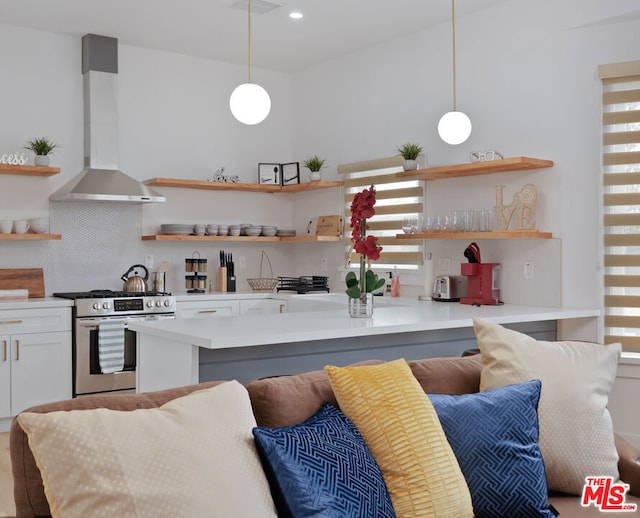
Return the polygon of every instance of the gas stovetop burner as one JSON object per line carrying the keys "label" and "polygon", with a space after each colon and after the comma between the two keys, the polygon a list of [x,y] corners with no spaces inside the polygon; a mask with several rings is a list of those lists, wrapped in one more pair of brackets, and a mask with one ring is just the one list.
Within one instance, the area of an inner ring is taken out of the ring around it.
{"label": "gas stovetop burner", "polygon": [[129,292],[106,290],[92,290],[85,292],[71,292],[53,293],[53,296],[60,298],[75,300],[79,299],[110,298],[140,297],[161,296],[169,296],[172,294],[168,292],[149,291],[145,292]]}

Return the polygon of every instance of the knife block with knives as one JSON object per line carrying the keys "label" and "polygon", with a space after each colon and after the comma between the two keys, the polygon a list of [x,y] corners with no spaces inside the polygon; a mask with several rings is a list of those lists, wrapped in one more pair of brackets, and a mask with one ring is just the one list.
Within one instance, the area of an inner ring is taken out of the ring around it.
{"label": "knife block with knives", "polygon": [[228,253],[221,250],[220,253],[220,265],[218,269],[218,291],[223,292],[236,292],[236,286],[235,265],[234,265],[232,253]]}

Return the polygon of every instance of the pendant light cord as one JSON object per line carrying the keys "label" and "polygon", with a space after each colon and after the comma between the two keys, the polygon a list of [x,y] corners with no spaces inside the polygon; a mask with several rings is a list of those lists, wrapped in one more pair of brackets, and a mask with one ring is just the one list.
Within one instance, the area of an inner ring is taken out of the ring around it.
{"label": "pendant light cord", "polygon": [[251,49],[252,43],[252,39],[251,32],[252,34],[251,20],[252,16],[251,15],[251,0],[248,0],[248,83],[251,83],[251,74],[252,56]]}
{"label": "pendant light cord", "polygon": [[453,60],[453,111],[457,111],[456,108],[456,46],[456,39],[455,16],[455,0],[452,0],[452,38]]}

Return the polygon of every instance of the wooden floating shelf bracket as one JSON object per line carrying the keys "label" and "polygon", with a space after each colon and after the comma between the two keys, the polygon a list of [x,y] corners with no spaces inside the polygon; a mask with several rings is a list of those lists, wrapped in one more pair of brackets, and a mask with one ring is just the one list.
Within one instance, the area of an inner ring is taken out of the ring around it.
{"label": "wooden floating shelf bracket", "polygon": [[16,165],[0,164],[0,174],[11,175],[46,177],[51,176],[60,172],[60,168],[36,166]]}
{"label": "wooden floating shelf bracket", "polygon": [[420,239],[428,240],[433,239],[468,239],[472,240],[479,239],[550,239],[553,237],[551,232],[529,231],[489,231],[487,232],[453,232],[431,233],[401,234],[397,234],[396,237],[401,240]]}
{"label": "wooden floating shelf bracket", "polygon": [[531,170],[552,167],[555,163],[549,160],[525,157],[513,157],[503,159],[488,161],[449,165],[396,173],[396,176],[403,179],[414,178],[426,181],[438,180],[470,176],[474,176],[506,172]]}
{"label": "wooden floating shelf bracket", "polygon": [[326,242],[336,242],[342,239],[338,236],[293,236],[289,237],[267,236],[208,236],[183,235],[148,235],[142,236],[142,241],[209,241],[214,242],[218,241],[235,242]]}
{"label": "wooden floating shelf bracket", "polygon": [[154,187],[162,187],[183,188],[203,190],[252,192],[273,193],[293,193],[311,190],[317,190],[342,186],[342,181],[329,181],[309,182],[298,184],[293,184],[284,186],[276,185],[249,183],[217,182],[202,180],[168,178],[154,178],[143,182],[147,185]]}

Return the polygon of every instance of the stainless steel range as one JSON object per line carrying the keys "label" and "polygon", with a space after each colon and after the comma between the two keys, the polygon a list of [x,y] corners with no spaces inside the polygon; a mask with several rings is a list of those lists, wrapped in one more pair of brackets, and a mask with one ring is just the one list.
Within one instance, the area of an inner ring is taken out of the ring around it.
{"label": "stainless steel range", "polygon": [[[111,392],[134,392],[136,376],[136,333],[128,330],[128,324],[133,321],[157,320],[175,318],[176,300],[170,293],[158,292],[132,293],[103,290],[68,293],[53,293],[56,297],[74,300],[73,314],[73,397],[84,395]],[[115,368],[106,361],[105,344],[108,340],[104,337],[109,339],[111,360],[115,357],[117,365]]]}

